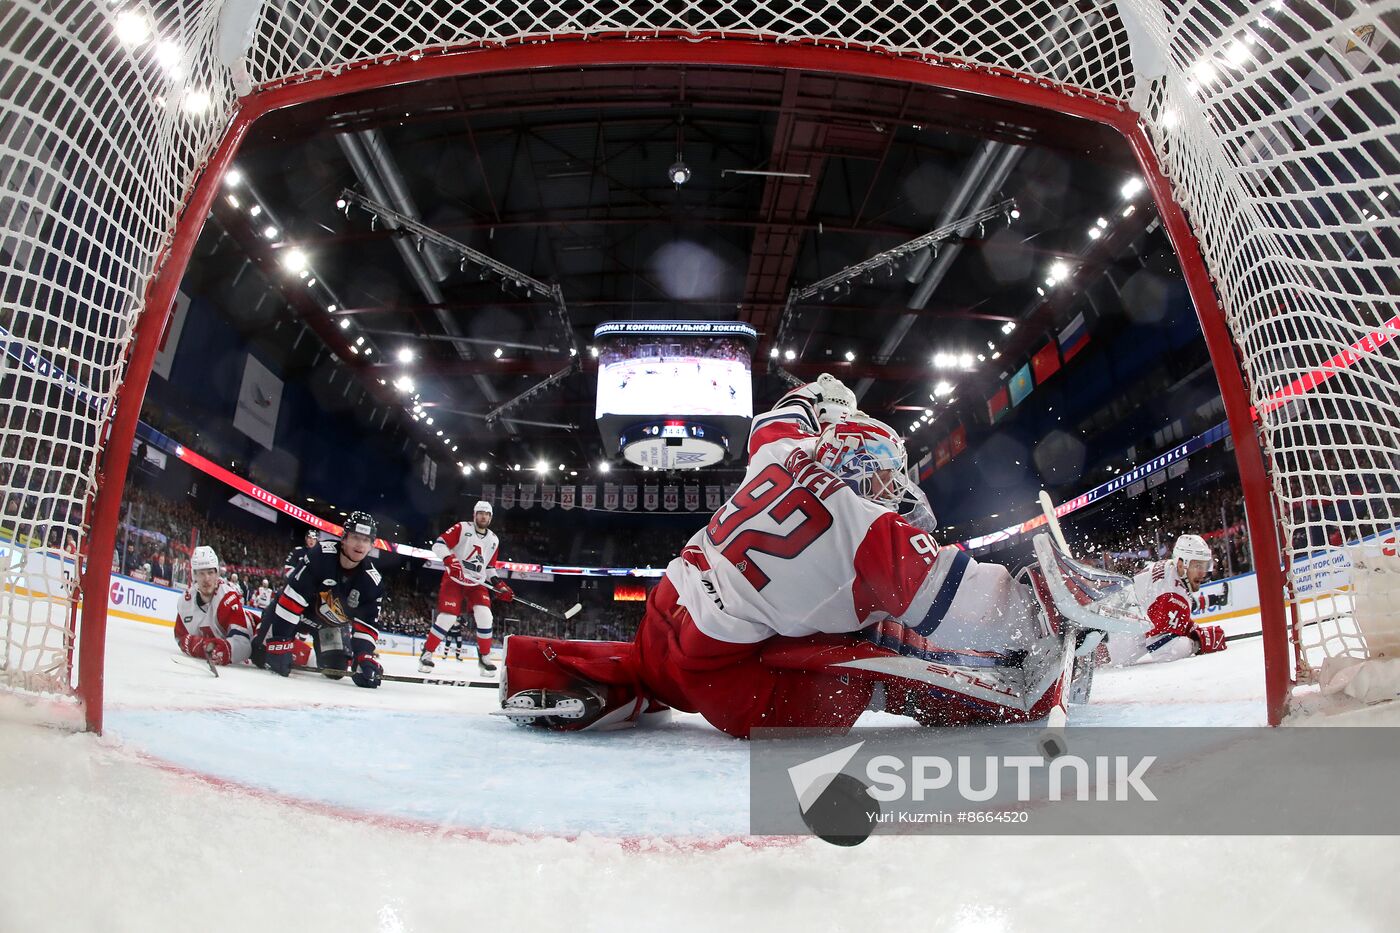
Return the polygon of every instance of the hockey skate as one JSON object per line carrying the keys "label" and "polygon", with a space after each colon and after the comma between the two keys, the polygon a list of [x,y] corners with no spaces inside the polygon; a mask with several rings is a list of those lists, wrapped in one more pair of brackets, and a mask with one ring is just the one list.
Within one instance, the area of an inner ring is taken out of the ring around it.
{"label": "hockey skate", "polygon": [[501,711],[493,711],[493,715],[502,715],[519,725],[529,725],[557,729],[581,729],[599,717],[603,711],[603,701],[597,692],[588,689],[566,690],[531,689],[519,692],[505,699]]}
{"label": "hockey skate", "polygon": [[435,664],[432,653],[433,652],[425,651],[420,655],[419,671],[423,673],[429,673],[433,671]]}
{"label": "hockey skate", "polygon": [[489,657],[482,655],[477,658],[480,672],[484,675],[487,674],[493,674],[498,670],[497,665],[490,661]]}

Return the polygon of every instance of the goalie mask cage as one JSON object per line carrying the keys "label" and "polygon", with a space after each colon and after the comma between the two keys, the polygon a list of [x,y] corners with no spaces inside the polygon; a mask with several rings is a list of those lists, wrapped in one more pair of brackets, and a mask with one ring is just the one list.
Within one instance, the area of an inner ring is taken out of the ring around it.
{"label": "goalie mask cage", "polygon": [[89,729],[100,730],[105,624],[120,503],[137,415],[178,282],[220,182],[251,122],[272,109],[338,94],[459,74],[628,63],[808,70],[899,80],[1021,102],[1113,126],[1128,140],[1178,255],[1221,386],[1242,477],[1262,607],[1269,719],[1277,723],[1320,660],[1367,655],[1341,582],[1307,572],[1318,549],[1394,532],[1397,514],[1400,388],[1396,269],[1398,171],[1397,3],[1335,0],[1048,2],[1044,0],[498,0],[233,0],[171,3],[13,0],[0,8],[0,277],[0,359],[0,623],[3,627],[3,682],[13,690],[73,697]]}

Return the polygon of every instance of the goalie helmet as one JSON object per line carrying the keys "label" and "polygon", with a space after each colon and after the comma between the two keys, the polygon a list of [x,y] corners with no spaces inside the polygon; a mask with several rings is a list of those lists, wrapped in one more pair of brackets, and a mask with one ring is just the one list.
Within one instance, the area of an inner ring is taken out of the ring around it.
{"label": "goalie helmet", "polygon": [[886,507],[903,516],[920,509],[928,510],[927,499],[906,474],[907,454],[902,438],[889,425],[858,413],[847,420],[825,427],[818,439],[815,459],[840,477],[861,496]]}
{"label": "goalie helmet", "polygon": [[1172,561],[1183,560],[1189,563],[1193,561],[1204,561],[1209,566],[1213,564],[1213,555],[1209,546],[1201,536],[1193,534],[1183,534],[1176,540],[1172,553]]}
{"label": "goalie helmet", "polygon": [[212,570],[219,571],[219,559],[211,546],[197,546],[191,554],[190,563],[191,571]]}

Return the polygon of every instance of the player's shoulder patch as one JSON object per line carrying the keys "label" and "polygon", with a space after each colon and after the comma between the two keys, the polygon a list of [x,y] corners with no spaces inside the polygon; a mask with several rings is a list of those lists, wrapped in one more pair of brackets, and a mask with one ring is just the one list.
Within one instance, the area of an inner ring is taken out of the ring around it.
{"label": "player's shoulder patch", "polygon": [[339,546],[339,542],[332,540],[321,541],[319,547],[322,554],[335,554],[337,551]]}
{"label": "player's shoulder patch", "polygon": [[373,564],[365,566],[365,571],[376,586],[382,586],[382,575]]}

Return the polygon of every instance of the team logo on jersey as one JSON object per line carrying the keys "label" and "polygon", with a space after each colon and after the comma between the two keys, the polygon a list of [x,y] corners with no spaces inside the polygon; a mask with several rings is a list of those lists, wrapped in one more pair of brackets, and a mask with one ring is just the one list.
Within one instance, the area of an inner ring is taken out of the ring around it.
{"label": "team logo on jersey", "polygon": [[347,601],[350,608],[358,608],[360,601],[360,594],[357,589],[353,589],[348,592]]}
{"label": "team logo on jersey", "polygon": [[334,579],[326,579],[322,581],[324,586],[335,586],[338,581]]}

